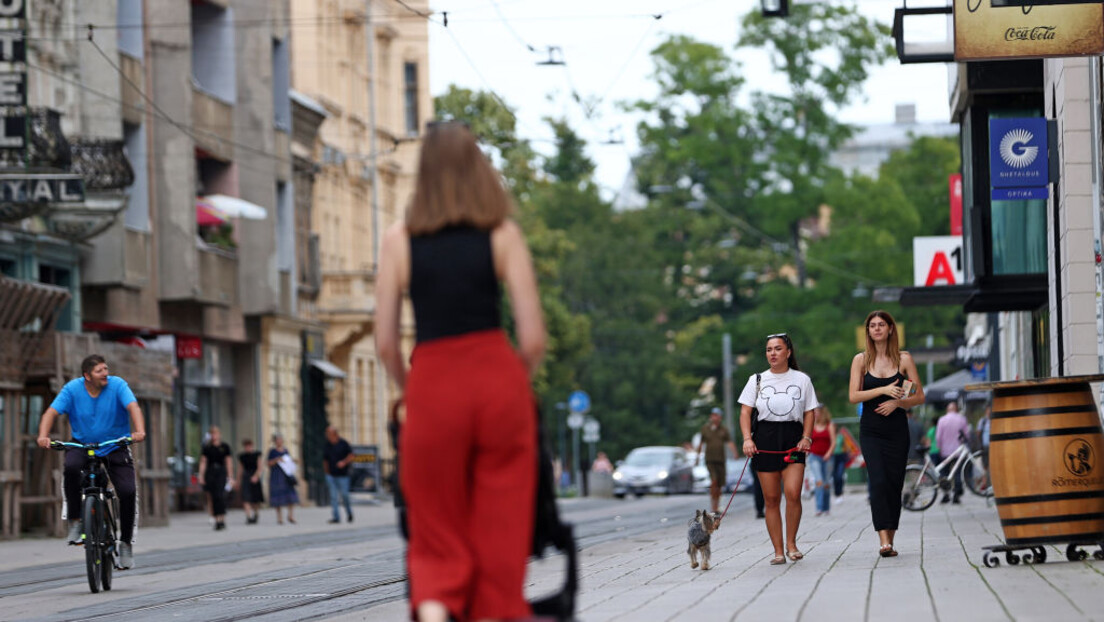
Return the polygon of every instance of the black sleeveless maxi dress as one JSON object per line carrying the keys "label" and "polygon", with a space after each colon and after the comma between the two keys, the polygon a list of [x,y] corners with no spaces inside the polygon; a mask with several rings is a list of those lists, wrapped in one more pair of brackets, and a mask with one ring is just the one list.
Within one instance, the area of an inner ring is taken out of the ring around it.
{"label": "black sleeveless maxi dress", "polygon": [[[902,492],[909,449],[910,438],[906,411],[900,407],[885,417],[875,411],[878,405],[892,398],[881,395],[863,403],[860,424],[860,443],[867,470],[869,495],[873,526],[877,530],[897,530],[902,507]],[[870,390],[897,383],[908,378],[899,371],[889,378],[880,378],[868,372],[864,375],[862,390]]]}

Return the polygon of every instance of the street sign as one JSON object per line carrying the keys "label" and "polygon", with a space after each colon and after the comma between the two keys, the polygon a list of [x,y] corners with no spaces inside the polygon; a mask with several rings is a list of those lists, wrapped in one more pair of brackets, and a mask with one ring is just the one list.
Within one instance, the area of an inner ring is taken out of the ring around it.
{"label": "street sign", "polygon": [[583,431],[582,442],[595,443],[599,441],[600,437],[600,423],[592,417],[587,417],[583,425]]}
{"label": "street sign", "polygon": [[568,402],[569,410],[573,413],[586,413],[590,408],[590,400],[589,396],[586,392],[578,390],[571,393]]}
{"label": "street sign", "polygon": [[924,287],[962,284],[964,280],[963,265],[963,249],[962,236],[925,236],[913,238],[914,272],[914,285]]}
{"label": "street sign", "polygon": [[573,412],[567,416],[567,426],[573,430],[579,430],[584,424],[585,418],[583,413]]}
{"label": "street sign", "polygon": [[1047,119],[1040,117],[990,119],[990,184],[992,188],[991,200],[1023,200],[1048,198],[1049,171],[1048,154]]}

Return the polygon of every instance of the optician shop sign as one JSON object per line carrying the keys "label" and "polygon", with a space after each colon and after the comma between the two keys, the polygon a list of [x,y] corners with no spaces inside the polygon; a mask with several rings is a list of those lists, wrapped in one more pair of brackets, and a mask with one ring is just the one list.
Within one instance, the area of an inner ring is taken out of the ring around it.
{"label": "optician shop sign", "polygon": [[990,183],[993,200],[1017,200],[1044,199],[1048,198],[1049,168],[1047,132],[1047,119],[1030,117],[1024,118],[990,119],[989,145],[990,149]]}
{"label": "optician shop sign", "polygon": [[1104,7],[1099,3],[1020,7],[998,0],[953,0],[955,61],[1068,56],[1098,55],[1104,52]]}

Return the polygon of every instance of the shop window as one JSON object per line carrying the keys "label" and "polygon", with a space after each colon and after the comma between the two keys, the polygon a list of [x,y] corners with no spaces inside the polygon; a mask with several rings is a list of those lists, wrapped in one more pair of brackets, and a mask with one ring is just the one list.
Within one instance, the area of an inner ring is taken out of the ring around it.
{"label": "shop window", "polygon": [[[1003,275],[1041,274],[1046,272],[1046,239],[1047,227],[1046,216],[1047,200],[1010,201],[992,200],[990,214],[990,237],[992,253],[992,275]],[[1041,111],[1024,109],[1016,110],[1003,109],[989,111],[988,119],[1041,116]]]}
{"label": "shop window", "polygon": [[[45,264],[40,264],[38,282],[53,285],[73,291],[73,278],[71,269]],[[68,332],[74,330],[73,305],[73,298],[70,298],[62,308],[60,312],[55,326],[55,330]]]}

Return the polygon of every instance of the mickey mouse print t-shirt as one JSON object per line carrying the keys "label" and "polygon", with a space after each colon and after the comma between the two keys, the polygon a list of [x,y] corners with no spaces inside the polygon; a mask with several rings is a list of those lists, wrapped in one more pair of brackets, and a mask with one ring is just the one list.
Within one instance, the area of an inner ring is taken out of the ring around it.
{"label": "mickey mouse print t-shirt", "polygon": [[756,401],[756,377],[752,373],[738,399],[740,404],[758,408],[758,420],[778,422],[791,421],[802,422],[804,413],[817,407],[819,404],[810,377],[801,371],[791,369],[781,374],[776,374],[768,370],[761,373],[759,395]]}

